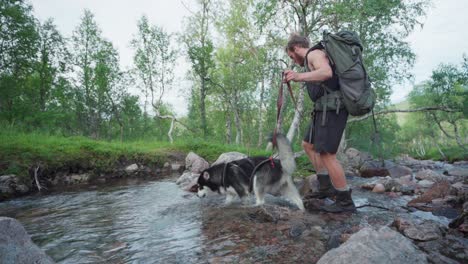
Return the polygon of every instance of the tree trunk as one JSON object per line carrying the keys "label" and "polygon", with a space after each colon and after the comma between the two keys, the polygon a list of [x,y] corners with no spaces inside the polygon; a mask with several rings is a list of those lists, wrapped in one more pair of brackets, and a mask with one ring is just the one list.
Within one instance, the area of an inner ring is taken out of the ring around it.
{"label": "tree trunk", "polygon": [[[298,128],[300,124],[301,119],[303,115],[304,101],[304,87],[299,90],[299,93],[297,97],[297,104],[295,108],[295,112],[294,117],[288,132],[287,134],[287,138],[292,142],[295,135],[295,132],[298,131]],[[291,100],[292,102],[292,97]]]}
{"label": "tree trunk", "polygon": [[226,113],[226,142],[227,144],[231,144],[232,142],[232,135],[231,131],[232,123],[231,116],[228,109],[228,111]]}
{"label": "tree trunk", "polygon": [[458,130],[458,125],[457,127],[456,121],[452,122],[449,122],[453,125],[454,129],[454,133],[457,144],[465,151],[468,151],[468,150],[463,143],[461,138],[460,137]]}
{"label": "tree trunk", "polygon": [[201,80],[200,106],[201,120],[201,124],[202,128],[203,136],[206,140],[207,137],[207,129],[206,110],[205,104],[206,94],[206,85],[205,76],[202,76]]}
{"label": "tree trunk", "polygon": [[[277,132],[277,133],[281,133],[282,131],[283,113],[285,108],[285,104],[283,104],[280,109],[278,119],[277,117],[276,124],[275,128]],[[268,151],[272,150],[273,145],[272,144],[271,142],[267,144],[266,150]],[[280,89],[282,89],[283,91],[282,95],[282,100],[284,103],[285,99],[285,95],[283,87],[282,85]]]}
{"label": "tree trunk", "polygon": [[265,81],[266,80],[262,79],[260,95],[259,110],[258,123],[259,121],[258,132],[258,140],[257,147],[260,147],[263,143],[263,137],[264,139],[263,132],[263,104],[265,88]]}

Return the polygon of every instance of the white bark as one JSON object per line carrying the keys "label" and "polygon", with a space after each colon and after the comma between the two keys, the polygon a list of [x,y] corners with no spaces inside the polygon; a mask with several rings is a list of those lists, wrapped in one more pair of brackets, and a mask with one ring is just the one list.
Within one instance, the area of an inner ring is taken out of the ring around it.
{"label": "white bark", "polygon": [[[303,115],[304,101],[304,85],[306,84],[301,84],[302,86],[297,97],[297,102],[296,100],[297,105],[295,107],[295,112],[294,117],[288,132],[287,134],[287,138],[288,138],[290,142],[292,142],[295,135],[296,130],[297,131],[300,124],[301,119]],[[292,97],[291,100],[292,102]]]}

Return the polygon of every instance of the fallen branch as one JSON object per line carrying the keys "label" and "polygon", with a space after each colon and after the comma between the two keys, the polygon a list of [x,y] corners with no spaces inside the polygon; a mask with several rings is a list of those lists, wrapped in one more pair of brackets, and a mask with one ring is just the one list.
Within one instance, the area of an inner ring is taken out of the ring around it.
{"label": "fallen branch", "polygon": [[[434,111],[455,112],[462,112],[459,110],[452,109],[445,107],[421,107],[423,108],[409,109],[405,110],[399,109],[392,109],[375,112],[374,115],[382,115],[392,113],[402,113],[421,112]],[[364,120],[372,116],[372,113],[369,113],[363,116],[349,119],[348,122],[349,123],[360,121]]]}
{"label": "fallen branch", "polygon": [[41,189],[42,189],[38,179],[38,172],[40,168],[38,165],[34,170],[34,177],[36,185],[40,193]]}

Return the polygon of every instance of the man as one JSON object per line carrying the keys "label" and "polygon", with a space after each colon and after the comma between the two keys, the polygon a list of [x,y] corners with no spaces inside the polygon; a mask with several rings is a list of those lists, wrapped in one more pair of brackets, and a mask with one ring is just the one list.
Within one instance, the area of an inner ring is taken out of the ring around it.
{"label": "man", "polygon": [[286,47],[286,51],[289,57],[298,65],[305,67],[306,72],[300,73],[290,70],[286,70],[284,76],[284,81],[305,82],[309,94],[315,106],[312,115],[311,123],[303,140],[302,145],[317,173],[319,184],[319,191],[310,195],[311,198],[317,198],[322,199],[336,196],[336,200],[333,204],[321,207],[324,211],[337,213],[342,212],[352,212],[357,211],[351,196],[351,190],[347,184],[343,169],[336,157],[336,153],[347,121],[348,113],[344,107],[338,92],[339,88],[338,78],[333,69],[322,46],[318,44],[309,49],[309,40],[305,37],[293,33],[290,38]]}

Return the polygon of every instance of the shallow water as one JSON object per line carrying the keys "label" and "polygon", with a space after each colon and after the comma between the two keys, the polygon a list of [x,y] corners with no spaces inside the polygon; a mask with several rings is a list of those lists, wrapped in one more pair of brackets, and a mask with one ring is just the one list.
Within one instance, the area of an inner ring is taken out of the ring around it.
{"label": "shallow water", "polygon": [[0,215],[16,218],[23,224],[35,243],[57,262],[62,263],[190,263],[197,262],[202,243],[200,225],[200,204],[197,197],[189,195],[179,189],[175,182],[163,181],[148,182],[143,185],[117,186],[100,188],[99,190],[77,191],[52,195],[31,197],[0,203]]}

